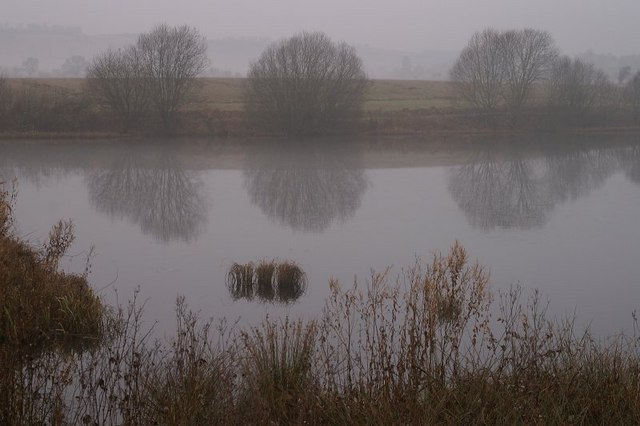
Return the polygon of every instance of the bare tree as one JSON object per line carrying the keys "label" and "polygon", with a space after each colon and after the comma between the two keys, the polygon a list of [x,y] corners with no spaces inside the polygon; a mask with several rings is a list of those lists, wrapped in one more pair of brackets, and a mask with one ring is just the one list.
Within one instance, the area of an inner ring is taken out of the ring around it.
{"label": "bare tree", "polygon": [[631,67],[627,65],[620,68],[618,74],[618,84],[622,86],[623,85],[628,81],[631,76]]}
{"label": "bare tree", "polygon": [[65,77],[81,77],[85,76],[89,65],[83,56],[77,55],[73,55],[72,57],[66,58],[60,69],[60,74]]}
{"label": "bare tree", "polygon": [[577,59],[572,60],[565,56],[557,59],[552,67],[548,84],[549,101],[553,112],[566,120],[575,121],[583,121],[587,114],[608,101],[611,90],[611,84],[606,74],[592,65]]}
{"label": "bare tree", "polygon": [[90,92],[115,112],[122,121],[124,128],[128,129],[148,109],[149,99],[149,86],[141,58],[140,52],[136,47],[132,46],[124,50],[108,50],[94,58],[87,70],[87,83]]}
{"label": "bare tree", "polygon": [[630,105],[634,114],[636,118],[640,118],[640,71],[638,71],[632,78],[631,77],[625,86],[624,95],[625,101]]}
{"label": "bare tree", "polygon": [[551,36],[548,32],[531,29],[525,29],[519,31],[513,30],[503,33],[501,37],[501,46],[504,57],[505,75],[505,86],[504,97],[506,105],[513,114],[517,114],[529,99],[532,88],[535,83],[541,81],[551,67],[558,54]]}
{"label": "bare tree", "polygon": [[246,106],[249,117],[255,124],[289,135],[299,135],[325,132],[350,122],[360,113],[367,83],[361,60],[357,55],[354,48],[344,43],[335,44],[322,32],[300,34],[272,45],[249,68],[246,96]]}
{"label": "bare tree", "polygon": [[194,83],[196,77],[205,70],[208,64],[206,39],[195,29],[187,26],[171,27],[165,24],[157,26],[148,33],[140,35],[137,46],[141,56],[145,74],[149,79],[151,87],[150,94],[152,102],[166,128],[171,128],[174,123],[176,113],[184,104],[187,100]]}
{"label": "bare tree", "polygon": [[457,85],[458,89],[463,97],[478,109],[486,111],[492,111],[496,109],[502,100],[502,89],[505,77],[504,55],[501,45],[501,35],[495,29],[487,29],[483,31],[475,33],[450,71],[450,77]]}
{"label": "bare tree", "polygon": [[0,116],[9,109],[12,101],[12,91],[9,85],[7,77],[2,73],[0,73]]}
{"label": "bare tree", "polygon": [[34,77],[38,70],[39,65],[39,61],[37,58],[33,57],[29,57],[24,61],[23,61],[22,65],[25,72],[28,77]]}
{"label": "bare tree", "polygon": [[533,85],[544,77],[557,55],[552,37],[548,32],[532,29],[512,30],[501,33],[492,28],[474,34],[449,73],[451,79],[456,83],[463,97],[480,110],[492,111],[501,105],[506,105],[513,114],[517,114],[522,107],[529,99]]}

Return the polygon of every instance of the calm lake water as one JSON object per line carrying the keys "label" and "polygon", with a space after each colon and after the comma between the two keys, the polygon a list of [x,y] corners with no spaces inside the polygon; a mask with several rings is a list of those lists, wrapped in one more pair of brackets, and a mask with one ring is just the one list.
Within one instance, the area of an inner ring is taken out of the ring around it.
{"label": "calm lake water", "polygon": [[[127,301],[139,285],[148,323],[158,320],[160,329],[171,329],[176,295],[185,295],[190,307],[210,316],[255,323],[267,315],[311,318],[321,312],[331,276],[347,285],[391,266],[391,277],[413,264],[417,256],[428,260],[436,251],[446,251],[457,238],[479,263],[490,269],[493,292],[518,283],[528,290],[537,288],[550,302],[550,313],[559,316],[576,314],[580,325],[590,325],[598,335],[633,330],[632,312],[640,307],[640,136],[545,137],[539,136],[499,140],[465,140],[423,139],[370,141],[251,142],[165,141],[8,141],[0,143],[0,180],[17,177],[19,191],[16,208],[18,233],[35,242],[45,240],[50,227],[60,219],[72,219],[77,239],[62,267],[70,271],[83,271],[88,248],[95,246],[90,279],[107,302]],[[225,282],[230,265],[263,259],[294,260],[306,271],[308,282],[307,292],[293,303],[268,303],[232,297]]]}

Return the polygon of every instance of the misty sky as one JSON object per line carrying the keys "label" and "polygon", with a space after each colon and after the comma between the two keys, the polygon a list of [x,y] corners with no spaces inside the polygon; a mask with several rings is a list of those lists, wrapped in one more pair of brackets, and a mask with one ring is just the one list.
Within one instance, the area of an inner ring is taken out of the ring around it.
{"label": "misty sky", "polygon": [[491,26],[501,29],[530,27],[550,31],[562,52],[574,55],[590,48],[599,53],[629,54],[640,53],[640,0],[370,0],[89,0],[2,0],[1,24],[12,26],[33,23],[82,27],[86,34],[138,33],[149,30],[155,23],[189,24],[211,38],[255,36],[276,39],[304,30],[323,30],[334,39],[360,44],[410,51],[433,50],[460,50],[473,32]]}

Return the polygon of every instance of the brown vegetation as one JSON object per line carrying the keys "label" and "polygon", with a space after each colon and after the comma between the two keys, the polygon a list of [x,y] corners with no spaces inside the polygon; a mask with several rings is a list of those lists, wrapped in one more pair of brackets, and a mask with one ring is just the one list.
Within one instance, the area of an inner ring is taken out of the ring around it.
{"label": "brown vegetation", "polygon": [[99,336],[103,312],[102,305],[89,286],[86,277],[62,272],[58,270],[59,261],[74,240],[72,223],[61,221],[52,228],[49,234],[49,241],[40,248],[33,247],[13,234],[12,202],[15,196],[5,189],[5,183],[0,182],[0,355],[6,347],[11,347],[15,350],[46,346],[54,342],[68,343],[68,339],[85,337],[94,338]]}
{"label": "brown vegetation", "polygon": [[[51,229],[48,242],[41,248],[34,247],[13,235],[13,202],[15,194],[7,189],[8,184],[0,181],[0,424],[34,424],[22,416],[32,410],[34,399],[42,397],[44,402],[53,404],[53,400],[48,400],[39,386],[47,386],[33,375],[32,365],[33,359],[46,359],[52,351],[71,351],[96,345],[103,336],[103,323],[107,316],[105,309],[89,285],[85,276],[67,274],[58,270],[59,261],[73,241],[73,229],[70,222],[60,222]],[[24,387],[27,382],[36,387],[28,396]]]}
{"label": "brown vegetation", "polygon": [[231,295],[234,300],[242,299],[251,300],[255,297],[262,302],[292,303],[303,295],[307,288],[306,273],[293,261],[280,261],[274,260],[268,261],[263,259],[257,263],[250,262],[246,264],[233,263],[227,275],[227,286]]}

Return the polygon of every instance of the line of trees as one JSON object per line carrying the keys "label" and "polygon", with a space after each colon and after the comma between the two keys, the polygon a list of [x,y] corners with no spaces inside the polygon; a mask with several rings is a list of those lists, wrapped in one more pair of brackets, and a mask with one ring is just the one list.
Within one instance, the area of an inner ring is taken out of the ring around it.
{"label": "line of trees", "polygon": [[577,123],[584,121],[587,117],[588,113],[601,106],[611,106],[615,104],[613,85],[605,73],[589,63],[563,56],[553,62],[547,83],[547,99],[551,113],[568,122]]}
{"label": "line of trees", "polygon": [[187,102],[195,84],[195,77],[205,70],[208,64],[206,40],[198,31],[188,26],[172,27],[162,23],[147,33],[140,35],[136,44],[121,50],[108,50],[94,58],[87,71],[88,85],[89,91],[121,118],[124,128],[129,129],[141,116],[152,110],[156,113],[165,129],[170,130],[174,127],[177,112]]}
{"label": "line of trees", "polygon": [[[640,120],[640,72],[632,76],[630,67],[620,71],[617,85],[613,84],[604,72],[583,61],[560,55],[549,32],[532,29],[501,31],[486,29],[473,35],[450,71],[450,76],[463,98],[478,110],[489,114],[506,111],[512,119],[518,118],[526,106],[544,106],[554,116],[574,125],[589,121],[594,110],[609,111],[618,107],[624,102]],[[245,109],[247,122],[257,130],[296,136],[344,131],[347,126],[354,123],[362,111],[368,81],[360,58],[353,47],[345,43],[335,43],[323,32],[299,34],[270,45],[250,67],[245,88]],[[192,99],[197,78],[208,66],[206,39],[196,30],[188,26],[172,27],[162,23],[139,37],[135,44],[122,49],[104,51],[93,59],[87,70],[87,93],[114,113],[126,131],[153,114],[167,132],[174,130],[180,109]],[[3,112],[16,103],[10,101],[12,94],[4,80],[0,77],[0,120],[11,122]],[[25,129],[51,129],[61,127],[55,123],[47,127],[24,125]],[[59,108],[58,101],[51,110],[74,111],[79,108]],[[84,93],[77,107],[89,102]]]}
{"label": "line of trees", "polygon": [[[256,62],[251,64],[246,87],[245,104],[248,120],[254,127],[292,136],[325,133],[352,124],[361,111],[368,82],[361,61],[354,48],[344,43],[335,44],[325,33],[300,33],[268,47]],[[108,50],[94,58],[87,71],[89,91],[117,115],[125,129],[129,129],[151,110],[155,112],[167,131],[173,129],[178,110],[184,105],[193,89],[196,76],[205,70],[207,63],[205,39],[194,29],[185,26],[174,28],[163,24],[140,36],[136,44],[122,50]]]}
{"label": "line of trees", "polygon": [[463,98],[479,111],[490,114],[505,110],[512,118],[521,115],[523,108],[529,106],[545,106],[551,115],[557,119],[572,124],[584,123],[590,118],[590,114],[599,109],[609,111],[623,104],[629,105],[640,119],[640,71],[632,77],[630,67],[620,71],[619,86],[611,82],[606,73],[587,62],[560,55],[549,32],[532,29],[500,31],[489,28],[474,34],[450,70],[450,77]]}

